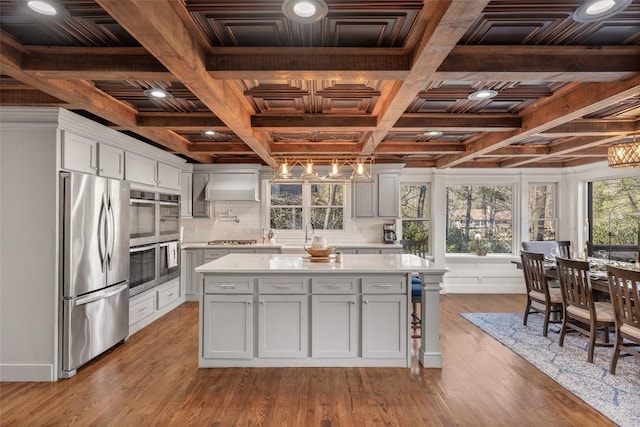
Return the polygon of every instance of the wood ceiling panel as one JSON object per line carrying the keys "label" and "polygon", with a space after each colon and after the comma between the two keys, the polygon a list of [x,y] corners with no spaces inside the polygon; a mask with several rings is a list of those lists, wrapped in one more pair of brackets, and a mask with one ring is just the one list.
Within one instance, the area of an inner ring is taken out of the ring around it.
{"label": "wood ceiling panel", "polygon": [[398,1],[394,2],[374,0],[364,2],[355,0],[332,1],[329,5],[329,10],[325,20],[311,24],[300,24],[290,20],[281,11],[281,0],[266,0],[258,2],[198,1],[191,0],[186,2],[187,9],[207,38],[212,47],[335,47],[403,47],[423,5],[423,1]]}
{"label": "wood ceiling panel", "polygon": [[511,1],[496,1],[490,2],[461,40],[459,44],[498,45],[581,45],[586,46],[621,45],[640,45],[640,37],[638,33],[638,22],[640,22],[640,4],[636,1],[616,15],[598,22],[580,23],[572,19],[573,12],[585,2],[581,0],[550,2],[522,2],[515,0]]}
{"label": "wood ceiling panel", "polygon": [[[149,112],[174,112],[178,113],[193,112],[209,112],[205,105],[180,82],[156,81],[94,81],[96,87],[113,97],[121,101],[128,103],[142,113]],[[172,96],[164,99],[151,99],[142,92],[152,88],[161,88],[168,91]]]}

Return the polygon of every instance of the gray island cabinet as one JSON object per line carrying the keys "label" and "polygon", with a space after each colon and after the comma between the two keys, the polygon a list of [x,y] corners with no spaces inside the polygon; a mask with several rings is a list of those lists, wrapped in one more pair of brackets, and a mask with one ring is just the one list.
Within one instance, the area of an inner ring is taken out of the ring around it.
{"label": "gray island cabinet", "polygon": [[389,254],[343,255],[343,262],[312,262],[306,256],[275,254],[238,254],[227,255],[199,266],[195,270],[200,278],[200,310],[199,367],[261,367],[316,366],[411,367],[410,348],[411,335],[410,320],[411,274],[421,275],[423,285],[422,339],[419,358],[424,367],[442,367],[439,339],[439,289],[445,269],[431,267],[429,261],[413,255]]}

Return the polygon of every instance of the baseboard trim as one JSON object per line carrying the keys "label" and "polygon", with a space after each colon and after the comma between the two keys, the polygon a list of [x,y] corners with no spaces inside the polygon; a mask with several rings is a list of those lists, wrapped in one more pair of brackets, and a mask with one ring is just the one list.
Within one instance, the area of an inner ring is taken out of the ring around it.
{"label": "baseboard trim", "polygon": [[0,381],[13,382],[52,382],[57,380],[54,374],[55,371],[53,365],[45,364],[40,365],[22,364],[0,364]]}

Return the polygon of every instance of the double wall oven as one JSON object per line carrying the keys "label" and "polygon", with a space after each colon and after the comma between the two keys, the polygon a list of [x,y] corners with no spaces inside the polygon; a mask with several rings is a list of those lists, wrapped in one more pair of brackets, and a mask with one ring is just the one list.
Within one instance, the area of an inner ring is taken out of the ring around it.
{"label": "double wall oven", "polygon": [[159,193],[147,191],[131,190],[130,195],[130,290],[129,295],[133,296],[180,276],[180,195]]}

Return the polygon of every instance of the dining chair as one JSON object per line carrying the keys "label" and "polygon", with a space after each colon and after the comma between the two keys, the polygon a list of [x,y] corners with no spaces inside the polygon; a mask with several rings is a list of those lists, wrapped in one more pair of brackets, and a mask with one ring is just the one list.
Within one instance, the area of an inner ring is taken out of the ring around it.
{"label": "dining chair", "polygon": [[544,314],[543,336],[547,336],[549,322],[556,323],[558,321],[550,321],[551,313],[562,313],[562,299],[560,290],[557,288],[549,288],[544,266],[544,254],[521,251],[521,257],[527,293],[527,301],[523,319],[523,324],[527,326],[528,316],[531,312],[538,312]]}
{"label": "dining chair", "polygon": [[607,274],[609,283],[611,298],[615,315],[615,320],[616,336],[613,353],[610,366],[610,373],[615,374],[618,359],[622,350],[640,359],[640,351],[636,347],[640,346],[640,271],[634,271],[607,265]]}
{"label": "dining chair", "polygon": [[[611,302],[594,301],[589,274],[589,261],[575,260],[556,256],[556,263],[563,303],[563,321],[559,340],[559,344],[562,348],[568,328],[588,336],[589,340],[588,355],[587,361],[592,364],[595,346],[613,346],[609,341],[609,327],[615,327],[615,318]],[[601,328],[604,332],[604,342],[596,342],[597,333]]]}
{"label": "dining chair", "polygon": [[554,241],[522,241],[522,249],[528,252],[544,254],[546,258],[552,258],[553,250],[555,249],[559,251],[559,247],[558,242]]}
{"label": "dining chair", "polygon": [[[416,330],[421,329],[421,316],[418,312],[418,304],[421,304],[422,300],[422,280],[416,275],[412,275],[411,290],[412,313],[411,314],[411,324],[414,331],[413,338],[420,337],[420,335],[417,335]],[[401,240],[400,242],[403,247],[403,253],[413,254],[423,258],[427,255],[428,249],[428,242],[425,240]]]}
{"label": "dining chair", "polygon": [[560,256],[566,258],[571,258],[571,256],[570,241],[555,241],[558,245],[559,251]]}

